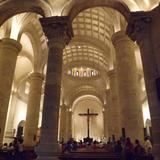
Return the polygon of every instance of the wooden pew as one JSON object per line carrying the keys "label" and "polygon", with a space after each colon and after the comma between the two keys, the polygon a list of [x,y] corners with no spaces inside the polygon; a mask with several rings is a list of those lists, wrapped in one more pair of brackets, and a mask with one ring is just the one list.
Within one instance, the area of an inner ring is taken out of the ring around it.
{"label": "wooden pew", "polygon": [[71,152],[67,153],[63,153],[58,156],[59,159],[62,160],[120,160],[120,155],[112,154],[114,153],[110,154],[112,153],[95,152]]}
{"label": "wooden pew", "polygon": [[[0,160],[17,160],[18,158],[18,154],[14,152],[16,151],[12,150],[0,150]],[[23,153],[23,160],[36,160],[37,156],[34,150],[25,150]]]}
{"label": "wooden pew", "polygon": [[[79,150],[68,152],[62,153],[58,155],[58,158],[61,160],[124,160],[124,157],[113,152],[108,152],[104,150],[100,149],[92,150],[88,149],[90,150],[84,149],[85,150],[81,149],[83,150]],[[154,160],[154,157],[152,156],[148,156],[144,155],[140,157],[135,160]]]}

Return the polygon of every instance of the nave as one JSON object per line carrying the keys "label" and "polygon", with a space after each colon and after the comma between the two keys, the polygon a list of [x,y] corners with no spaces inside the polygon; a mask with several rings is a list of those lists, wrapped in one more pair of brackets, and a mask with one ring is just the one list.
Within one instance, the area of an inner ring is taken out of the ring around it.
{"label": "nave", "polygon": [[[0,145],[2,150],[9,147],[22,151],[21,156],[23,152],[35,156],[37,160],[55,160],[58,158],[57,154],[61,153],[59,142],[67,143],[71,137],[77,142],[82,141],[96,142],[101,143],[105,138],[106,142],[121,140],[129,137],[134,145],[136,139],[143,145],[146,137],[150,139],[152,146],[152,154],[156,160],[160,160],[160,106],[160,55],[159,57],[160,44],[159,29],[160,25],[159,12],[160,6],[158,0],[90,0],[22,0],[5,0],[0,2],[0,102]],[[69,155],[83,155],[78,152]],[[91,157],[93,158],[97,155],[91,152]],[[13,145],[17,138],[17,145]]]}

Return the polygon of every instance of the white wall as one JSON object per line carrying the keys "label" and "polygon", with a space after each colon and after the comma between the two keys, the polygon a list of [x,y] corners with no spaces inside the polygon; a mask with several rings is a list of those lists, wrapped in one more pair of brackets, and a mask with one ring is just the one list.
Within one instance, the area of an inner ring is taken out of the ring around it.
{"label": "white wall", "polygon": [[142,104],[142,108],[143,116],[144,125],[145,127],[146,120],[149,119],[151,120],[149,108],[148,101],[147,100]]}
{"label": "white wall", "polygon": [[15,107],[16,107],[14,118],[13,127],[13,129],[16,129],[15,135],[17,132],[17,128],[20,121],[25,120],[26,120],[27,106],[27,104],[21,100],[19,99],[17,99],[17,103]]}
{"label": "white wall", "polygon": [[80,116],[79,113],[87,113],[87,110],[89,107],[90,113],[98,113],[98,116],[94,116],[90,117],[90,137],[94,139],[99,140],[103,137],[104,133],[104,128],[102,108],[102,104],[96,99],[92,97],[84,97],[80,99],[74,104],[72,120],[72,132],[73,138],[75,138],[77,140],[83,139],[83,138],[87,137],[87,117],[85,116]]}

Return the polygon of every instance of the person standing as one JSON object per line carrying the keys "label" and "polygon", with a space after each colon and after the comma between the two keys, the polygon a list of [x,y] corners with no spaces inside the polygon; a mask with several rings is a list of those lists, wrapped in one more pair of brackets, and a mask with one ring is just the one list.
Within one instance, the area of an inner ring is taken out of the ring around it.
{"label": "person standing", "polygon": [[152,155],[152,146],[151,142],[147,136],[145,139],[144,145],[145,151],[147,155]]}
{"label": "person standing", "polygon": [[127,137],[125,142],[124,149],[124,154],[125,160],[134,160],[134,148],[132,143],[131,142],[130,138],[128,137]]}
{"label": "person standing", "polygon": [[136,160],[140,159],[145,153],[145,149],[143,148],[138,139],[136,139],[135,142],[134,151],[134,155]]}

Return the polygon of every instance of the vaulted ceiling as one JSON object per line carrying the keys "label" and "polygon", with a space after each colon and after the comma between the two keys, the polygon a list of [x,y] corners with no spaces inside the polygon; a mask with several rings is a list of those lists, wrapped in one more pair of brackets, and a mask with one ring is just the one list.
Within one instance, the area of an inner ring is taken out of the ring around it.
{"label": "vaulted ceiling", "polygon": [[[63,89],[65,88],[64,94],[73,94],[73,92],[80,94],[81,88],[85,87],[87,92],[93,92],[93,88],[100,91],[100,95],[104,94],[107,84],[107,72],[115,67],[115,53],[111,38],[114,33],[120,30],[125,31],[127,24],[127,17],[130,11],[148,11],[155,7],[159,2],[159,0],[85,0],[34,0],[36,1],[28,0],[18,0],[0,0],[0,13],[1,17],[0,23],[4,21],[8,17],[13,17],[15,13],[25,12],[25,13],[16,15],[16,18],[20,26],[19,33],[19,37],[23,46],[22,51],[18,59],[15,79],[18,80],[33,70],[42,71],[46,63],[47,51],[46,40],[39,22],[39,15],[33,13],[29,13],[26,11],[31,11],[48,16],[55,16],[68,15],[71,17],[74,36],[69,45],[65,47],[63,54],[63,73],[73,68],[79,70],[85,69],[98,71],[99,75],[96,77],[92,78],[88,76],[88,79],[80,77],[67,77],[63,74]],[[7,33],[13,26],[14,17],[12,20],[8,20],[0,29],[0,37],[2,38]],[[141,61],[137,50],[136,56],[138,66],[141,70]],[[21,68],[27,68],[26,72],[22,72]],[[12,9],[7,12],[6,10],[7,6]],[[16,7],[13,1],[17,3],[17,12],[16,11]],[[32,41],[26,44],[26,39]],[[39,10],[40,7],[43,10]]]}

